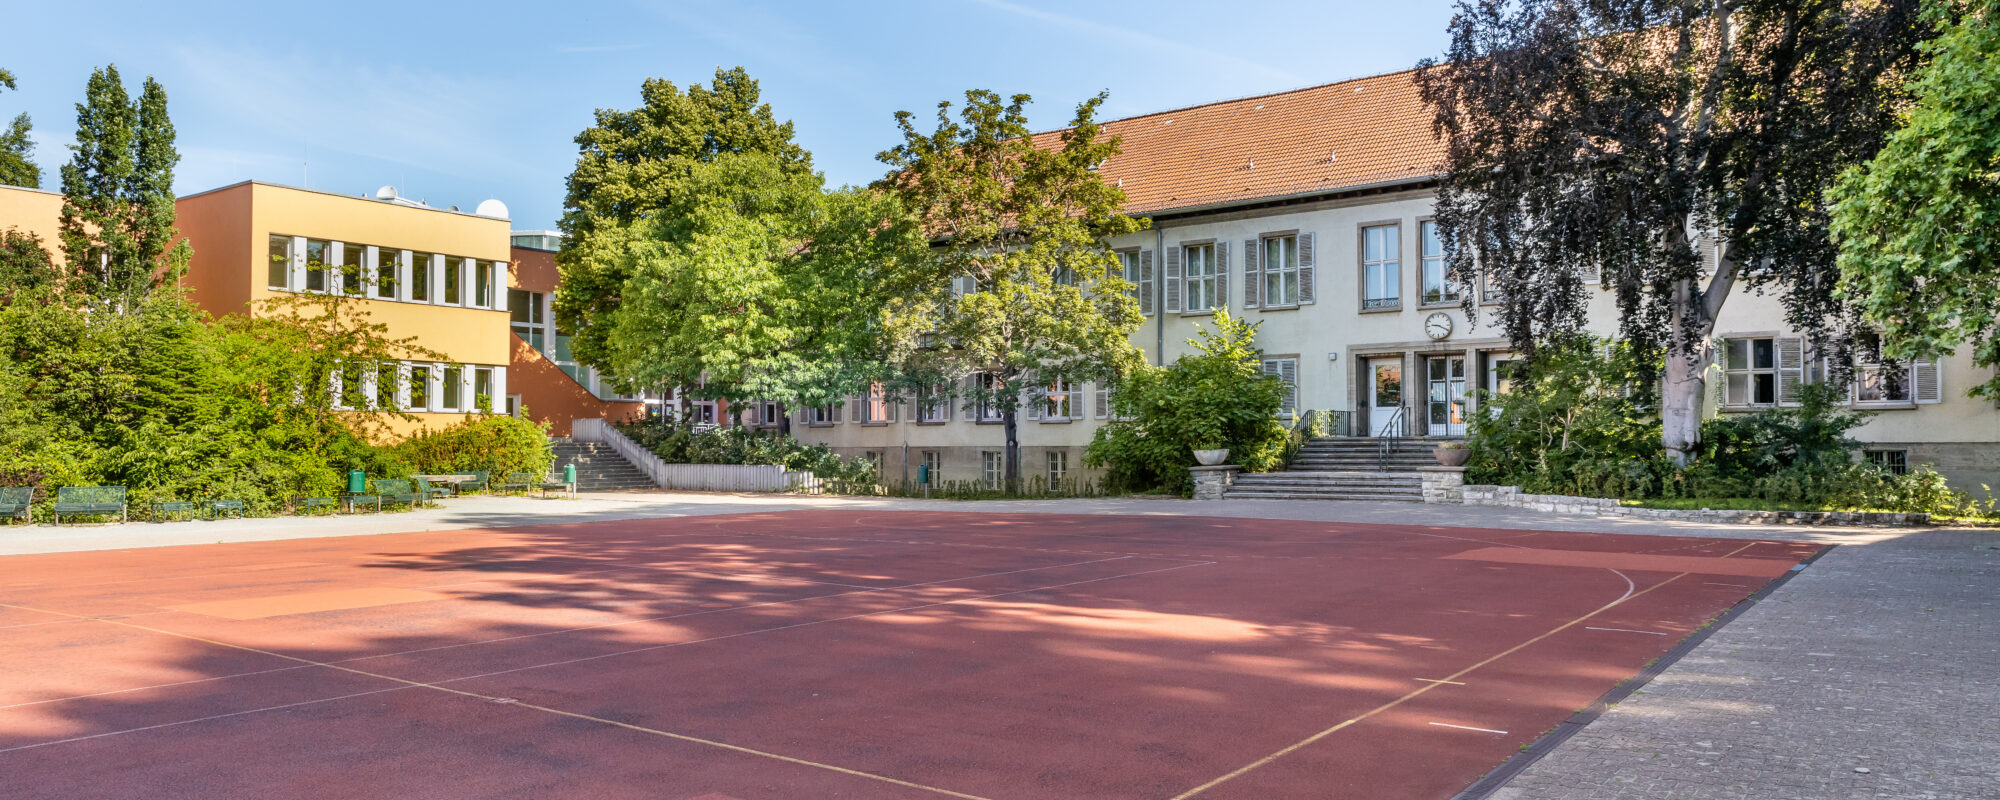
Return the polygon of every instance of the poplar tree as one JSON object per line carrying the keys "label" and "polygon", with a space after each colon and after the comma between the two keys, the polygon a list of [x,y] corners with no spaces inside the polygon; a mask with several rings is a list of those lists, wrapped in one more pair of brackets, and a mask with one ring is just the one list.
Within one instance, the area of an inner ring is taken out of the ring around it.
{"label": "poplar tree", "polygon": [[[10,185],[31,188],[40,188],[40,168],[31,159],[33,143],[30,133],[32,127],[29,115],[24,112],[17,115],[5,130],[0,132],[0,185]],[[0,69],[0,88],[17,89],[15,75],[4,69]]]}
{"label": "poplar tree", "polygon": [[85,101],[77,104],[78,124],[71,162],[60,168],[65,198],[60,218],[60,237],[68,266],[80,290],[119,309],[131,308],[158,283],[176,281],[192,253],[185,242],[167,252],[175,236],[172,174],[178,159],[164,89],[149,76],[136,103],[129,96],[114,64],[94,71],[87,83]]}

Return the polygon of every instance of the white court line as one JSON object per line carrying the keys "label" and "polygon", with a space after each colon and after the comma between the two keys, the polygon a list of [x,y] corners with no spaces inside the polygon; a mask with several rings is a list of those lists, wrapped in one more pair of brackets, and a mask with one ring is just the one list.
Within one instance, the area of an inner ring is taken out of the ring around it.
{"label": "white court line", "polygon": [[1665,636],[1669,635],[1668,633],[1616,628],[1584,626],[1586,630],[1592,630],[1614,632],[1622,632],[1661,636]]}
{"label": "white court line", "polygon": [[1736,588],[1751,588],[1750,586],[1737,584],[1710,582],[1706,582],[1702,585],[1713,586],[1720,586]]}
{"label": "white court line", "polygon": [[1430,725],[1479,732],[1484,732],[1504,735],[1509,731],[1489,729],[1431,721],[1426,724]]}
{"label": "white court line", "polygon": [[1460,686],[1467,685],[1463,682],[1438,679],[1423,679],[1419,678],[1415,681],[1437,684],[1443,684],[1458,685]]}

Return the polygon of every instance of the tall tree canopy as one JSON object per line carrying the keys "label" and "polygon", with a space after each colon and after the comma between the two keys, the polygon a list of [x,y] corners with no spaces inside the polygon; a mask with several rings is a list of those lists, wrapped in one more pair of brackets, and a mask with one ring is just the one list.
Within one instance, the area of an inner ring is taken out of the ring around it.
{"label": "tall tree canopy", "polygon": [[[0,185],[9,185],[36,188],[40,187],[40,168],[32,160],[33,142],[30,134],[32,127],[29,115],[24,112],[17,115],[0,135]],[[0,88],[17,89],[16,76],[4,69],[0,69]]]}
{"label": "tall tree canopy", "polygon": [[[1723,303],[1737,283],[1781,297],[1789,320],[1843,365],[1853,340],[1853,316],[1839,298],[1823,193],[1844,168],[1874,156],[1891,127],[1924,30],[1911,0],[1460,0],[1445,59],[1425,61],[1417,78],[1448,151],[1435,211],[1453,279],[1474,286],[1482,277],[1499,295],[1498,324],[1524,354],[1583,327],[1586,277],[1601,275],[1621,311],[1621,335],[1642,350],[1666,353],[1661,399],[1664,447],[1679,461],[1697,444],[1710,336]],[[1469,316],[1480,311],[1475,291],[1465,301]]]}
{"label": "tall tree canopy", "polygon": [[177,237],[172,186],[174,169],[179,160],[163,87],[149,75],[136,102],[130,98],[114,65],[94,70],[87,83],[85,101],[77,104],[78,124],[72,159],[61,170],[65,198],[60,219],[60,237],[69,269],[82,291],[117,308],[130,308],[158,284],[176,282],[192,254],[184,240],[170,254],[168,246]]}
{"label": "tall tree canopy", "polygon": [[[1938,358],[1971,341],[1976,365],[2000,367],[2000,1],[1979,0],[1967,4],[1938,0],[1925,13],[1943,34],[1924,48],[1929,60],[1910,87],[1916,102],[1883,148],[1870,163],[1850,169],[1833,189],[1833,230],[1839,243],[1840,295],[1860,308],[1865,321],[1882,329],[1884,355],[1894,358]],[[2000,400],[2000,373],[1969,388],[1972,393]]]}
{"label": "tall tree canopy", "polygon": [[[557,258],[563,279],[554,304],[558,323],[576,334],[571,346],[579,361],[615,371],[609,340],[611,325],[598,323],[619,308],[633,265],[630,260],[604,257],[608,246],[600,237],[626,237],[625,228],[678,202],[683,209],[700,206],[700,202],[681,197],[697,181],[696,170],[726,155],[766,155],[786,181],[812,176],[810,155],[793,141],[792,123],[777,121],[770,106],[761,101],[758,84],[740,67],[717,71],[709,87],[693,84],[684,91],[665,79],[647,79],[641,87],[642,106],[634,110],[598,109],[594,125],[576,136],[580,154],[570,179],[560,228],[568,235]],[[685,236],[692,228],[669,228],[655,231]]]}
{"label": "tall tree canopy", "polygon": [[934,131],[919,130],[910,111],[896,114],[903,142],[877,157],[894,169],[876,187],[897,196],[938,242],[938,287],[948,278],[960,289],[940,301],[930,346],[913,351],[907,361],[911,375],[951,380],[970,375],[991,375],[990,382],[972,381],[969,401],[998,408],[1004,426],[1007,480],[1019,479],[1018,415],[1022,401],[1040,402],[1040,392],[1059,381],[1108,380],[1128,372],[1141,358],[1128,338],[1141,322],[1140,309],[1108,245],[1108,237],[1144,229],[1146,222],[1123,215],[1124,191],[1100,179],[1095,168],[1119,152],[1118,137],[1105,135],[1096,119],[1104,94],[1079,103],[1068,128],[1039,148],[1025,117],[1031,97],[972,90],[956,113],[949,101],[938,104]]}

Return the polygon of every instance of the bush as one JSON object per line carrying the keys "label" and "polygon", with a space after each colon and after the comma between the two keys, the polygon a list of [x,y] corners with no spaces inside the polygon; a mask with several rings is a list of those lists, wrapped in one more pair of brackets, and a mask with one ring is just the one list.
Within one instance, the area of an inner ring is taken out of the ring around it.
{"label": "bush", "polygon": [[1514,377],[1511,391],[1482,395],[1481,412],[1469,421],[1467,482],[1519,485],[1529,492],[1613,496],[1647,496],[1664,485],[1668,468],[1661,454],[1659,421],[1655,409],[1636,401],[1657,369],[1623,345],[1607,349],[1604,342],[1583,338],[1547,346]]}
{"label": "bush", "polygon": [[1231,461],[1254,473],[1280,468],[1289,432],[1276,418],[1289,391],[1281,381],[1262,372],[1261,354],[1253,342],[1258,325],[1231,318],[1226,311],[1218,310],[1214,318],[1215,331],[1198,329],[1200,338],[1188,342],[1197,351],[1164,368],[1143,367],[1126,378],[1110,396],[1116,418],[1100,428],[1086,451],[1085,465],[1106,468],[1108,484],[1119,489],[1143,491],[1159,488],[1186,494],[1192,489],[1189,467],[1195,466],[1192,450],[1228,448]]}
{"label": "bush", "polygon": [[396,454],[420,472],[443,473],[486,471],[498,478],[512,472],[525,472],[541,475],[547,473],[554,461],[554,450],[548,438],[547,424],[506,416],[477,416],[467,413],[461,422],[438,430],[425,429],[394,447]]}
{"label": "bush", "polygon": [[804,445],[792,437],[744,428],[697,428],[689,424],[666,423],[657,420],[617,423],[617,429],[667,463],[698,464],[775,465],[791,471],[811,472],[821,479],[827,491],[840,494],[878,494],[876,463],[862,458],[842,459],[825,444]]}

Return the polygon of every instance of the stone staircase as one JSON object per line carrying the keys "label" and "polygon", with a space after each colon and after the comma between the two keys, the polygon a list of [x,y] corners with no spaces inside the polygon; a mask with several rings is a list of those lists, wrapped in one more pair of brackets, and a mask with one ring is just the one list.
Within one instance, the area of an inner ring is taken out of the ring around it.
{"label": "stone staircase", "polygon": [[1324,437],[1310,440],[1285,472],[1238,475],[1224,496],[1229,499],[1291,499],[1423,502],[1422,483],[1418,468],[1437,464],[1428,440],[1393,440],[1386,455],[1382,449],[1383,440],[1364,437]]}
{"label": "stone staircase", "polygon": [[556,458],[550,474],[559,479],[566,465],[575,464],[577,471],[577,488],[579,492],[648,489],[657,488],[652,479],[608,445],[600,442],[580,442],[564,437],[551,437]]}

